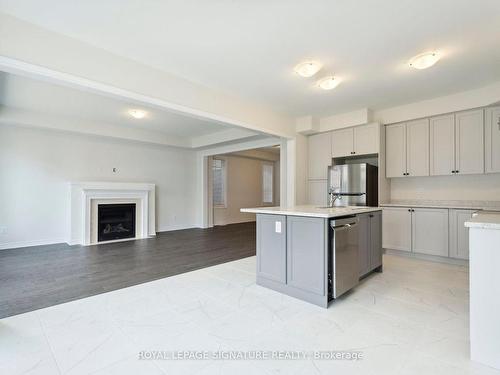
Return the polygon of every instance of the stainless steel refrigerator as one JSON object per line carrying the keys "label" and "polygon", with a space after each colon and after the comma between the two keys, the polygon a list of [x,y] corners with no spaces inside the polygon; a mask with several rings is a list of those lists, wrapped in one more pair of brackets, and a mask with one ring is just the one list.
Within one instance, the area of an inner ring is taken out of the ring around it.
{"label": "stainless steel refrigerator", "polygon": [[336,165],[328,167],[328,198],[327,202],[330,202],[330,193],[335,199],[333,205],[336,206],[378,206],[378,167],[365,163],[351,164]]}

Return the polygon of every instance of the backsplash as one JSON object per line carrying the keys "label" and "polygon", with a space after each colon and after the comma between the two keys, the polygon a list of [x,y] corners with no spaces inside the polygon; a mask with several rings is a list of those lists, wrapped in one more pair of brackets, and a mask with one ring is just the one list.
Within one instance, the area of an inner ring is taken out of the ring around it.
{"label": "backsplash", "polygon": [[396,178],[391,179],[391,201],[400,200],[428,200],[465,201],[469,200],[478,201],[500,201],[500,174],[487,174],[482,175],[437,176],[423,177],[418,177]]}

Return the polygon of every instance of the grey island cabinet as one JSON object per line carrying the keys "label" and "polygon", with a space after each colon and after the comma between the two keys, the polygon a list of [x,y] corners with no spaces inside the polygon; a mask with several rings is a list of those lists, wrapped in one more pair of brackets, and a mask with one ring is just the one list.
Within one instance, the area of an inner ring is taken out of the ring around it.
{"label": "grey island cabinet", "polygon": [[382,271],[381,220],[381,209],[376,207],[348,207],[320,208],[312,206],[297,206],[290,208],[271,207],[255,208],[245,208],[240,211],[255,213],[257,217],[256,240],[257,259],[256,280],[257,284],[326,308],[330,302],[351,287],[362,277],[375,270]]}

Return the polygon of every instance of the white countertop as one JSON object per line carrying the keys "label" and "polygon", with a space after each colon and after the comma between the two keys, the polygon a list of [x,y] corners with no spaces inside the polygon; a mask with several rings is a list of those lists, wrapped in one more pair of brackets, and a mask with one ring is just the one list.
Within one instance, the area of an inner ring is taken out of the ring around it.
{"label": "white countertop", "polygon": [[500,211],[500,201],[455,201],[433,200],[394,200],[388,203],[383,203],[379,205],[382,207],[416,207],[431,208],[445,208],[464,209],[479,210]]}
{"label": "white countertop", "polygon": [[283,207],[267,207],[247,208],[243,208],[239,211],[243,212],[259,214],[271,214],[280,215],[299,216],[323,218],[331,218],[377,211],[381,211],[381,207],[372,207],[352,206],[344,207],[322,208],[312,205],[302,205],[287,208]]}
{"label": "white countertop", "polygon": [[484,211],[473,215],[473,217],[466,222],[465,221],[465,226],[470,228],[489,229],[495,229],[500,230],[500,213],[491,211]]}

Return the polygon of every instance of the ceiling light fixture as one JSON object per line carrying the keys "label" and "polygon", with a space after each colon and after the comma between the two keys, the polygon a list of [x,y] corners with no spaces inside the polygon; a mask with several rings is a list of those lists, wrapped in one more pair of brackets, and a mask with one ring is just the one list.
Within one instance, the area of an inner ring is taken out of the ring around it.
{"label": "ceiling light fixture", "polygon": [[295,66],[294,71],[301,76],[306,78],[311,77],[317,73],[321,68],[322,67],[320,63],[313,61],[308,61],[299,64]]}
{"label": "ceiling light fixture", "polygon": [[432,66],[439,61],[440,57],[438,53],[436,52],[427,52],[417,55],[410,59],[409,64],[409,66],[419,70],[428,68]]}
{"label": "ceiling light fixture", "polygon": [[129,115],[130,115],[136,119],[141,119],[145,117],[146,116],[146,112],[142,110],[134,109],[132,109],[128,111]]}
{"label": "ceiling light fixture", "polygon": [[340,81],[340,79],[336,78],[333,76],[328,76],[318,81],[318,86],[324,90],[329,90],[333,89],[339,85]]}

